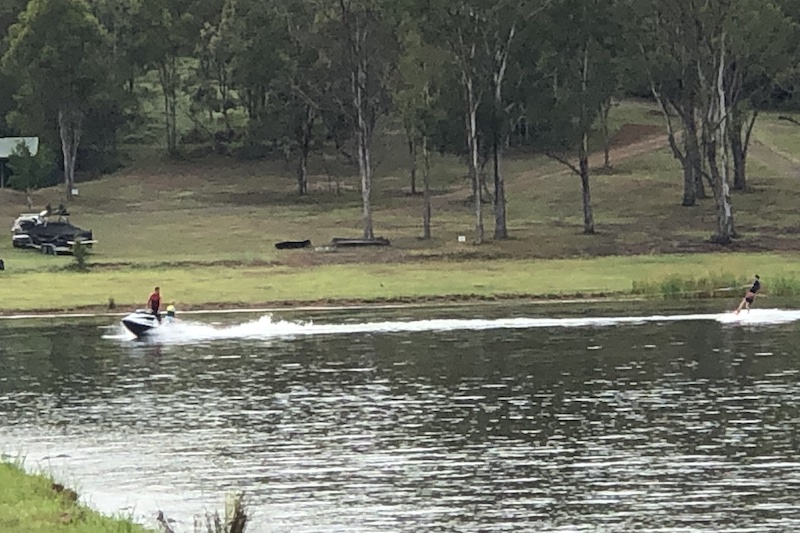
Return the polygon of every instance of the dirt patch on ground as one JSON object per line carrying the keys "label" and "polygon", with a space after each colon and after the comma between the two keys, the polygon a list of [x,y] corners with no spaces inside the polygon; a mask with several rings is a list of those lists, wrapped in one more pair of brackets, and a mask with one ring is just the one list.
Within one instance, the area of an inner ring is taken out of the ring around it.
{"label": "dirt patch on ground", "polygon": [[658,126],[641,124],[624,124],[615,134],[611,140],[611,144],[612,148],[617,148],[634,144],[642,141],[648,138],[656,136],[664,136],[663,128]]}

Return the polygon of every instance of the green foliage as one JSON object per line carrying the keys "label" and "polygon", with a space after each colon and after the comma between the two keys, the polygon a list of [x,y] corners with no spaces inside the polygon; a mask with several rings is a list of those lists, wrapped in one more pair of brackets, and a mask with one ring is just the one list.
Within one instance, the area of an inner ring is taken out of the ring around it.
{"label": "green foliage", "polygon": [[747,284],[748,280],[740,276],[736,276],[729,273],[722,272],[718,274],[703,276],[698,278],[687,276],[671,275],[659,281],[633,281],[631,290],[633,294],[652,296],[658,296],[665,299],[708,298],[728,298],[734,295],[738,296],[739,291]]}
{"label": "green foliage", "polygon": [[89,248],[78,239],[72,247],[73,257],[72,269],[79,272],[88,272],[89,270],[88,260],[89,252]]}
{"label": "green foliage", "polygon": [[97,94],[107,75],[104,53],[108,50],[107,33],[92,14],[88,4],[83,0],[31,0],[20,17],[19,22],[11,27],[9,33],[9,48],[3,59],[6,68],[23,77],[30,85],[34,94],[54,118],[52,111],[74,107],[85,108],[90,100]]}
{"label": "green foliage", "polygon": [[438,122],[445,118],[444,109],[438,103],[445,77],[451,73],[447,68],[450,58],[444,50],[426,43],[412,22],[407,22],[402,29],[402,44],[403,54],[400,59],[398,70],[398,81],[395,91],[395,105],[396,113],[401,120],[408,136],[420,139],[432,136]]}
{"label": "green foliage", "polygon": [[791,297],[800,295],[800,280],[796,277],[785,275],[778,275],[780,276],[770,278],[763,283],[763,285],[768,293],[775,296]]}
{"label": "green foliage", "polygon": [[25,143],[20,143],[14,153],[9,158],[8,166],[12,173],[8,180],[9,186],[17,190],[30,191],[56,184],[58,179],[55,155],[46,145],[40,144],[37,154],[33,156]]}
{"label": "green foliage", "polygon": [[[709,298],[723,298],[740,297],[749,285],[752,280],[724,272],[719,274],[696,278],[671,275],[659,281],[634,281],[632,285],[632,293],[645,296],[656,296],[666,299]],[[762,279],[762,289],[764,293],[777,297],[787,297],[800,295],[800,278],[791,275],[784,274]]]}
{"label": "green foliage", "polygon": [[5,533],[51,533],[55,532],[70,533],[148,533],[145,528],[136,524],[130,519],[106,517],[77,503],[75,492],[58,484],[49,476],[41,474],[28,474],[17,464],[5,462],[5,458],[0,458],[0,518],[0,528]]}
{"label": "green foliage", "polygon": [[9,31],[8,47],[1,59],[4,73],[14,76],[16,84],[14,96],[16,108],[6,115],[11,126],[27,135],[38,135],[46,145],[63,145],[64,170],[69,196],[81,138],[96,151],[110,151],[120,121],[116,119],[121,113],[113,111],[126,103],[114,81],[111,50],[107,30],[98,22],[86,0],[31,0]]}
{"label": "green foliage", "polygon": [[[119,168],[118,138],[142,144],[165,141],[170,153],[178,154],[180,142],[202,142],[195,152],[206,154],[212,145],[220,153],[263,158],[306,158],[310,153],[343,154],[354,164],[355,86],[363,90],[363,110],[370,132],[390,110],[407,134],[418,137],[423,133],[440,151],[461,156],[466,151],[465,80],[474,90],[480,163],[486,164],[493,139],[511,148],[572,154],[588,129],[596,128],[598,106],[620,91],[649,95],[651,81],[674,106],[715,91],[697,91],[698,72],[711,79],[721,27],[726,29],[726,53],[728,57],[732,122],[739,127],[754,109],[791,100],[800,79],[793,63],[800,40],[797,0],[735,0],[686,3],[674,0],[494,0],[399,0],[99,0],[4,0],[0,5],[0,31],[9,35],[0,46],[4,67],[0,77],[0,134],[37,135],[51,147],[59,141],[56,116],[66,107],[80,107],[83,128],[78,156],[79,166],[95,175]],[[365,69],[362,80],[352,67],[360,62]],[[588,54],[588,71],[584,77],[583,60]],[[508,52],[506,69],[498,67]]]}

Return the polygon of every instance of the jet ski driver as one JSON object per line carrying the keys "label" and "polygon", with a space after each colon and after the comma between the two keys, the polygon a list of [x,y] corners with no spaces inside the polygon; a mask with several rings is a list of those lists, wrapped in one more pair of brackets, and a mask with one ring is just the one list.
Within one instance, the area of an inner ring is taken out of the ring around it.
{"label": "jet ski driver", "polygon": [[155,315],[159,322],[162,320],[159,314],[160,302],[161,299],[160,294],[160,287],[156,286],[153,293],[150,296],[148,300],[147,307],[151,312],[151,313]]}

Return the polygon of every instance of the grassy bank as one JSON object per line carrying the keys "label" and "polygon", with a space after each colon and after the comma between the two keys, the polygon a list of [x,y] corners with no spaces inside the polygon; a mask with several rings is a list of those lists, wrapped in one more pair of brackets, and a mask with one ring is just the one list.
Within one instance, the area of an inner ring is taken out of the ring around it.
{"label": "grassy bank", "polygon": [[42,475],[30,475],[15,465],[0,461],[0,530],[4,533],[148,533],[146,529],[128,520],[106,517],[76,502],[77,494],[54,483],[52,479]]}
{"label": "grassy bank", "polygon": [[446,298],[543,297],[606,295],[635,295],[653,297],[718,297],[736,299],[741,297],[741,289],[755,273],[761,274],[765,296],[800,296],[800,263],[793,254],[719,254],[659,255],[546,260],[429,261],[316,265],[302,268],[264,265],[236,265],[174,266],[166,264],[152,267],[96,268],[88,273],[57,271],[17,273],[7,272],[4,283],[0,284],[0,301],[4,302],[5,312],[43,310],[106,309],[111,299],[117,308],[143,307],[152,286],[161,285],[165,300],[176,300],[179,309],[226,306],[296,305],[306,303],[328,303],[409,301]]}
{"label": "grassy bank", "polygon": [[[357,169],[332,153],[316,154],[310,165],[310,194],[299,198],[294,191],[294,162],[239,160],[211,155],[192,160],[167,160],[159,148],[133,146],[129,166],[113,175],[79,185],[80,194],[69,204],[74,224],[92,229],[99,242],[90,259],[90,273],[67,272],[71,259],[12,249],[9,238],[0,239],[0,255],[7,267],[0,275],[0,312],[107,307],[111,299],[121,308],[141,307],[155,284],[183,308],[208,306],[469,297],[622,294],[662,297],[723,296],[739,292],[717,290],[743,284],[756,271],[765,279],[765,293],[791,296],[800,293],[800,233],[796,215],[800,192],[800,162],[789,155],[797,151],[797,128],[766,113],[759,117],[748,159],[749,190],[735,193],[733,202],[740,238],[727,248],[708,243],[715,221],[713,198],[690,208],[680,206],[682,174],[664,139],[662,119],[651,104],[625,101],[611,112],[614,141],[610,170],[598,171],[603,158],[593,157],[592,192],[597,235],[582,235],[580,181],[558,164],[539,156],[510,149],[504,162],[510,240],[492,241],[493,220],[487,203],[485,220],[488,242],[472,245],[474,218],[464,163],[449,155],[433,158],[433,239],[420,241],[422,197],[409,194],[407,151],[401,133],[387,129],[376,135],[373,198],[375,232],[392,240],[387,250],[275,250],[277,241],[310,239],[317,248],[334,238],[360,236],[361,204]],[[0,189],[0,227],[27,210],[22,193]],[[36,207],[62,201],[60,188],[36,192]]]}

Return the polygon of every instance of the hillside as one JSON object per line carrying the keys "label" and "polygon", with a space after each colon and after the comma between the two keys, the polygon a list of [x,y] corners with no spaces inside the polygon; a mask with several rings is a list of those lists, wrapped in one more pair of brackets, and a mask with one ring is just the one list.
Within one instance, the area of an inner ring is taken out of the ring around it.
{"label": "hillside", "polygon": [[[93,230],[99,242],[92,262],[106,265],[172,263],[183,264],[248,262],[293,265],[325,263],[402,261],[417,258],[551,258],[689,252],[719,250],[800,251],[800,225],[795,218],[800,192],[800,161],[791,157],[800,129],[767,114],[758,120],[749,157],[749,192],[734,194],[735,219],[742,237],[726,249],[707,243],[714,226],[713,198],[694,208],[681,207],[681,172],[665,143],[661,116],[647,103],[625,102],[612,111],[614,146],[611,157],[613,171],[592,174],[592,190],[598,235],[582,235],[579,179],[557,163],[538,156],[510,152],[505,162],[510,240],[496,243],[490,239],[494,224],[490,205],[485,206],[487,242],[480,246],[470,244],[474,222],[469,198],[470,189],[463,165],[453,157],[436,157],[431,178],[435,188],[432,241],[420,241],[422,197],[409,195],[408,158],[400,132],[385,131],[375,142],[376,179],[373,192],[375,232],[392,240],[392,249],[333,253],[303,251],[283,252],[274,249],[275,241],[310,239],[315,246],[325,245],[334,237],[361,235],[357,169],[330,155],[312,161],[311,194],[301,199],[294,191],[294,165],[279,161],[246,162],[212,155],[188,161],[168,161],[158,148],[130,147],[131,163],[121,171],[98,180],[79,184],[80,193],[70,205],[73,223]],[[13,259],[19,269],[43,269],[65,259],[46,258],[32,252],[13,250],[7,238],[0,243],[0,257]],[[15,215],[27,210],[23,194],[7,190],[0,191],[0,217],[9,229]],[[48,189],[35,193],[36,207],[61,201],[61,189]],[[458,244],[457,235],[467,235],[468,244]],[[598,167],[602,157],[592,160]]]}

